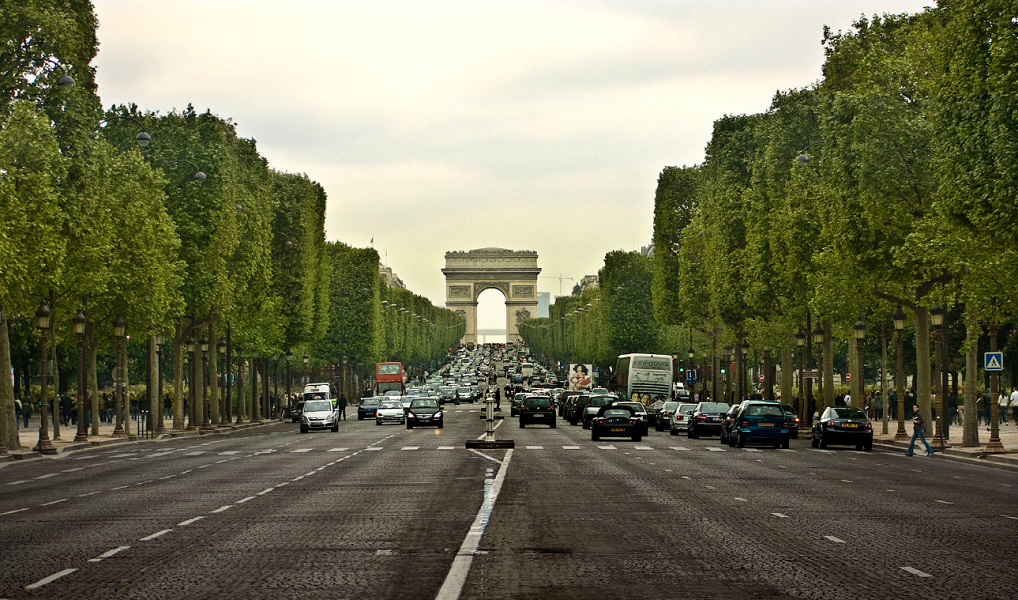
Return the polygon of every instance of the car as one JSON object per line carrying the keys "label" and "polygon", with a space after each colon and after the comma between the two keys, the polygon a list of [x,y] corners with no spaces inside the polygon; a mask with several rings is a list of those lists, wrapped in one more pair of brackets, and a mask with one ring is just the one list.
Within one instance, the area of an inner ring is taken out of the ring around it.
{"label": "car", "polygon": [[696,405],[691,403],[679,403],[669,419],[669,431],[671,435],[678,435],[679,431],[686,431],[688,428],[689,420]]}
{"label": "car", "polygon": [[720,435],[721,431],[721,423],[730,407],[727,403],[711,402],[700,402],[696,406],[690,418],[687,431],[687,437],[695,439],[702,435]]}
{"label": "car", "polygon": [[547,424],[552,428],[556,428],[556,414],[550,397],[541,395],[532,395],[523,400],[520,407],[519,428],[525,428],[526,424],[540,423]]}
{"label": "car", "polygon": [[513,417],[518,416],[520,411],[520,406],[523,401],[528,395],[527,393],[523,392],[517,392],[513,397],[511,401],[510,412],[510,416]]}
{"label": "car", "polygon": [[850,407],[828,407],[813,425],[811,444],[813,448],[826,448],[829,444],[846,445],[855,445],[857,450],[871,451],[873,441],[873,431],[871,423],[862,409]]}
{"label": "car", "polygon": [[571,402],[566,419],[574,426],[578,424],[582,418],[583,411],[591,399],[591,395],[587,394],[581,394],[581,395],[570,398]]}
{"label": "car", "polygon": [[786,418],[785,413],[781,406],[775,402],[747,400],[740,404],[734,418],[728,428],[728,437],[729,445],[743,448],[749,443],[759,443],[771,445],[775,448],[789,448],[789,431],[785,425]]}
{"label": "car", "polygon": [[307,400],[302,395],[296,399],[291,409],[291,422],[296,423],[300,420],[301,410],[302,412],[303,407]]}
{"label": "car", "polygon": [[655,431],[661,431],[670,427],[670,419],[676,408],[681,403],[673,401],[664,402],[656,414],[655,425]]}
{"label": "car", "polygon": [[439,394],[442,403],[452,402],[457,405],[459,404],[458,393],[458,388],[453,385],[446,385],[439,388]]}
{"label": "car", "polygon": [[439,428],[444,428],[444,416],[439,401],[433,398],[415,398],[412,402],[406,414],[406,425],[407,429],[412,429],[416,426],[427,425],[433,425]]}
{"label": "car", "polygon": [[300,433],[307,433],[312,430],[321,430],[330,429],[334,432],[338,432],[339,422],[339,412],[330,399],[315,399],[306,402],[301,414],[301,418]]}
{"label": "car", "polygon": [[375,419],[377,425],[382,425],[385,423],[392,423],[405,424],[406,420],[405,408],[402,402],[391,400],[383,400],[377,409]]}
{"label": "car", "polygon": [[642,423],[641,435],[644,436],[648,435],[650,423],[650,416],[645,407],[641,402],[631,401],[620,401],[615,403],[612,405],[630,407],[636,416]]}
{"label": "car", "polygon": [[464,402],[474,402],[473,391],[469,385],[464,385],[457,388],[457,403]]}
{"label": "car", "polygon": [[629,437],[635,442],[640,442],[645,425],[633,406],[629,403],[624,404],[618,403],[601,407],[591,423],[591,441],[598,441],[603,437]]}
{"label": "car", "polygon": [[580,395],[582,392],[574,391],[567,391],[569,390],[560,392],[557,396],[558,408],[558,415],[564,419],[568,418],[567,417],[565,412],[571,397]]}
{"label": "car", "polygon": [[383,397],[370,397],[366,398],[363,398],[357,408],[357,416],[358,420],[362,420],[366,418],[374,418],[377,410],[382,401],[388,399]]}
{"label": "car", "polygon": [[790,437],[793,439],[797,439],[799,434],[800,420],[792,406],[787,404],[781,404],[782,407],[786,415],[786,424],[790,432]]}
{"label": "car", "polygon": [[615,395],[592,395],[587,403],[582,410],[580,418],[581,424],[583,429],[590,429],[590,425],[593,419],[598,413],[601,407],[620,401]]}
{"label": "car", "polygon": [[737,404],[730,407],[721,423],[721,427],[720,440],[722,444],[731,445],[731,440],[729,436],[731,425],[736,417],[741,405]]}

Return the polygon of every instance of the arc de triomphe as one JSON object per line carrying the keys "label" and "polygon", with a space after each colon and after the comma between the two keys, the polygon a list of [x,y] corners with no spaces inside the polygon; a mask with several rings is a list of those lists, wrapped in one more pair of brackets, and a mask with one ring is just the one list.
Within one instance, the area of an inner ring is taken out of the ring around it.
{"label": "arc de triomphe", "polygon": [[446,306],[466,318],[466,331],[462,342],[477,342],[477,308],[479,295],[486,289],[496,289],[504,293],[506,309],[506,341],[519,342],[518,325],[525,319],[537,316],[537,279],[541,270],[537,265],[538,253],[533,251],[516,251],[500,248],[483,248],[467,251],[454,251],[445,253],[446,267],[441,270],[446,277],[447,299]]}

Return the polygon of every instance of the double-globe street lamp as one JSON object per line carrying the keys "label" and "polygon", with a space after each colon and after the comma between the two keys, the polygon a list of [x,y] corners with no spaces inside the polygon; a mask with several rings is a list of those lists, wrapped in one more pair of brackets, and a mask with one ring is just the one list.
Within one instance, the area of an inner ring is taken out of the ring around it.
{"label": "double-globe street lamp", "polygon": [[124,424],[126,372],[126,363],[125,350],[126,342],[125,337],[126,323],[122,315],[118,315],[113,322],[114,335],[116,339],[116,375],[114,379],[115,387],[114,399],[115,417],[115,427],[111,437],[116,438],[127,437]]}
{"label": "double-globe street lamp", "polygon": [[187,355],[186,359],[189,365],[188,372],[189,385],[188,386],[188,421],[187,430],[197,430],[198,426],[198,420],[196,408],[196,394],[195,385],[196,381],[195,376],[196,368],[195,351],[196,343],[193,336],[189,336],[185,344]]}
{"label": "double-globe street lamp", "polygon": [[[826,337],[825,330],[819,322],[812,332],[814,343],[818,346],[817,359],[817,381],[818,395],[820,399],[822,408],[826,403],[823,386],[824,374],[823,358],[824,354],[823,345]],[[813,415],[819,412],[814,406],[813,414],[809,415],[811,425],[813,421]]]}
{"label": "double-globe street lamp", "polygon": [[49,437],[49,425],[47,421],[47,401],[47,356],[48,342],[47,331],[49,330],[51,313],[44,301],[37,310],[36,315],[40,336],[40,410],[41,424],[39,432],[39,439],[37,445],[33,450],[43,454],[56,454],[57,452]]}
{"label": "double-globe street lamp", "polygon": [[224,366],[226,371],[225,373],[219,369],[220,359],[225,359],[227,351],[227,341],[221,338],[216,345],[218,353],[216,360],[216,371],[218,376],[222,377],[223,385],[219,387],[219,397],[215,401],[219,403],[220,409],[220,418],[217,427],[222,428],[227,428],[231,426],[231,419],[229,413],[230,408],[227,399],[227,395],[230,385],[228,377],[229,368],[227,360]]}
{"label": "double-globe street lamp", "polygon": [[895,442],[910,439],[905,430],[905,408],[904,385],[905,380],[903,354],[903,338],[906,316],[900,305],[892,315],[892,319],[896,333],[896,369],[895,376],[896,390],[897,418],[898,423],[894,438]]}
{"label": "double-globe street lamp", "polygon": [[211,406],[211,399],[208,392],[209,382],[208,371],[208,363],[209,359],[208,355],[209,345],[209,341],[204,334],[199,342],[199,346],[202,360],[201,365],[201,388],[202,402],[201,406],[202,414],[202,419],[201,430],[210,430],[214,428],[210,420]]}
{"label": "double-globe street lamp", "polygon": [[164,422],[165,403],[163,397],[163,349],[166,339],[162,333],[158,333],[155,337],[157,361],[157,398],[156,407],[157,409],[155,435],[162,435],[167,433]]}
{"label": "double-globe street lamp", "polygon": [[85,377],[84,336],[87,320],[83,310],[79,309],[72,320],[77,338],[77,369],[78,387],[77,410],[77,432],[74,439],[75,442],[88,442],[87,425],[85,415],[86,390]]}
{"label": "double-globe street lamp", "polygon": [[931,445],[935,449],[942,450],[948,447],[945,438],[947,438],[947,419],[945,419],[945,397],[947,389],[946,355],[945,351],[946,347],[945,309],[937,302],[929,309],[933,326],[936,327],[935,362],[936,433]]}

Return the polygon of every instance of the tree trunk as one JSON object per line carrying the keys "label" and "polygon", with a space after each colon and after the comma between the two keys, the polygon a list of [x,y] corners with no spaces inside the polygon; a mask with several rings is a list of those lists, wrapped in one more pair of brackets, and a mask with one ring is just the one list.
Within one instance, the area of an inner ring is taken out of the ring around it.
{"label": "tree trunk", "polygon": [[[0,436],[8,450],[15,450],[21,448],[19,440],[17,418],[15,411],[13,385],[8,377],[0,375]],[[5,374],[10,372],[11,366],[10,344],[5,306],[0,303],[0,373]]]}
{"label": "tree trunk", "polygon": [[147,393],[149,401],[148,405],[149,409],[148,427],[150,434],[154,434],[155,429],[158,422],[158,417],[159,413],[162,409],[162,403],[158,393],[159,387],[159,376],[158,372],[159,364],[159,357],[157,353],[157,346],[154,334],[147,339],[148,353],[148,380]]}
{"label": "tree trunk", "polygon": [[833,342],[830,322],[824,322],[823,327],[825,334],[824,341],[822,345],[823,365],[823,405],[819,407],[818,412],[822,413],[824,409],[834,405],[833,362]]}
{"label": "tree trunk", "polygon": [[208,333],[209,345],[209,363],[208,372],[210,392],[209,395],[210,413],[212,425],[217,426],[220,422],[221,417],[220,412],[220,401],[218,379],[218,342],[214,319],[210,321]]}
{"label": "tree trunk", "polygon": [[[89,359],[89,365],[88,367],[89,375],[88,379],[90,399],[92,414],[91,435],[95,436],[99,435],[99,418],[100,402],[98,386],[97,369],[97,345],[94,339],[94,331],[88,335],[87,351]],[[91,329],[93,325],[86,325]]]}
{"label": "tree trunk", "polygon": [[50,348],[49,349],[49,359],[52,365],[52,394],[50,394],[51,402],[51,417],[53,424],[53,435],[52,440],[60,440],[60,395],[58,390],[60,389],[60,382],[57,356],[57,352],[55,334],[55,324],[51,318],[49,337]]}
{"label": "tree trunk", "polygon": [[929,326],[929,316],[927,307],[919,307],[913,310],[916,327],[916,338],[915,342],[917,359],[916,372],[916,397],[922,416],[931,427],[928,431],[932,432],[933,421],[931,411],[931,360]]}
{"label": "tree trunk", "polygon": [[182,345],[183,337],[183,331],[180,317],[178,318],[175,327],[175,334],[172,340],[172,349],[174,358],[173,363],[173,388],[172,409],[173,417],[172,428],[175,430],[185,430],[183,398],[183,349]]}
{"label": "tree trunk", "polygon": [[967,341],[970,345],[969,350],[966,355],[966,366],[964,384],[964,404],[962,408],[962,438],[961,447],[976,447],[980,445],[978,437],[978,419],[976,382],[978,381],[978,341],[982,329],[979,323],[977,310],[968,306],[966,317]]}
{"label": "tree trunk", "polygon": [[780,358],[781,364],[781,379],[780,386],[781,402],[788,404],[793,404],[793,388],[795,368],[794,365],[794,356],[792,350],[788,349],[782,349]]}

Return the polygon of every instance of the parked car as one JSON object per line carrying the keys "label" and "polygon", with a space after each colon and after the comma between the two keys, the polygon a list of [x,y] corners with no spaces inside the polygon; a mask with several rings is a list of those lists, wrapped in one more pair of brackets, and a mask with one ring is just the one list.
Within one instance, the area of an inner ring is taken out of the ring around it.
{"label": "parked car", "polygon": [[679,402],[671,401],[665,401],[656,414],[655,427],[655,431],[662,431],[665,429],[670,427],[670,420],[676,409],[679,405]]}
{"label": "parked car", "polygon": [[793,439],[797,439],[799,435],[800,420],[792,406],[787,404],[781,404],[786,416],[786,425],[790,432],[790,437]]}
{"label": "parked car", "polygon": [[330,399],[320,400],[315,399],[307,401],[301,414],[301,418],[300,433],[307,433],[312,430],[319,430],[330,429],[334,432],[338,432],[339,418],[339,412]]}
{"label": "parked car", "polygon": [[439,428],[444,428],[444,417],[438,400],[431,398],[415,398],[412,402],[406,414],[406,425],[407,429],[412,429],[416,426],[427,425],[433,425]]}
{"label": "parked car", "polygon": [[721,423],[721,427],[720,440],[722,444],[731,445],[729,434],[732,424],[740,408],[739,403],[730,407]]}
{"label": "parked car", "polygon": [[357,409],[357,416],[358,420],[362,420],[366,418],[374,418],[376,415],[377,409],[383,400],[388,400],[387,398],[381,397],[369,397],[364,399],[363,397]]}
{"label": "parked car", "polygon": [[522,401],[520,409],[519,424],[519,428],[525,428],[527,422],[531,424],[536,423],[548,424],[551,428],[556,428],[556,415],[550,397],[542,395],[533,395],[526,398]]}
{"label": "parked car", "polygon": [[815,448],[826,448],[829,444],[846,445],[855,445],[857,450],[871,451],[872,447],[873,434],[872,425],[864,411],[858,408],[846,407],[828,407],[813,425],[811,445]]}
{"label": "parked car", "polygon": [[592,395],[582,411],[580,419],[581,423],[583,429],[589,429],[593,419],[598,413],[601,407],[609,405],[619,401],[618,397],[614,395],[602,395]]}
{"label": "parked car", "polygon": [[376,418],[375,416],[376,425],[381,425],[385,423],[392,423],[405,424],[405,408],[403,403],[399,401],[389,400],[383,400],[376,411]]}
{"label": "parked car", "polygon": [[631,401],[621,401],[613,403],[613,406],[621,406],[631,408],[634,414],[640,421],[642,425],[641,430],[641,436],[645,436],[649,434],[650,416],[647,411],[645,406],[641,402]]}
{"label": "parked car", "polygon": [[728,429],[729,446],[745,447],[749,443],[760,443],[785,448],[789,448],[789,431],[785,425],[786,418],[784,411],[779,404],[773,402],[748,400],[742,403]]}
{"label": "parked car", "polygon": [[641,417],[637,415],[632,403],[615,403],[611,405],[601,407],[591,424],[591,441],[598,441],[603,437],[628,437],[637,442],[641,441],[645,425]]}
{"label": "parked car", "polygon": [[691,415],[687,431],[687,437],[695,439],[702,435],[720,435],[721,429],[721,423],[730,407],[727,403],[709,402],[699,402]]}

